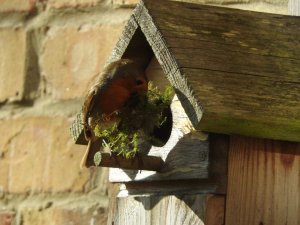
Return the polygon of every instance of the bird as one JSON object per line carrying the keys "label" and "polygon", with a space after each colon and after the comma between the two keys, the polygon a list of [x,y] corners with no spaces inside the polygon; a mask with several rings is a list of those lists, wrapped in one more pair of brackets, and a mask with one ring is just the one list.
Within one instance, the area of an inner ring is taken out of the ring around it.
{"label": "bird", "polygon": [[92,144],[98,139],[95,135],[94,130],[97,124],[100,125],[100,129],[106,129],[112,126],[116,123],[118,123],[118,113],[124,109],[126,105],[131,104],[133,98],[135,100],[137,95],[147,93],[148,89],[148,81],[144,71],[143,71],[133,59],[121,59],[108,64],[103,71],[98,77],[96,81],[90,88],[85,96],[82,108],[83,120],[83,127],[85,139],[88,141],[88,146],[81,162],[81,168],[85,167]]}

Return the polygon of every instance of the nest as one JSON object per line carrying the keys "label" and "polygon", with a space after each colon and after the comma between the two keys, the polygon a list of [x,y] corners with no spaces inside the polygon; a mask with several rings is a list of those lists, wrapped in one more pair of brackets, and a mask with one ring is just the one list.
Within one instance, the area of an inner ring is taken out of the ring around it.
{"label": "nest", "polygon": [[133,96],[129,102],[118,115],[120,119],[119,122],[106,129],[100,129],[101,124],[97,124],[95,128],[95,135],[103,140],[103,147],[108,147],[113,152],[126,158],[133,158],[139,151],[140,140],[152,142],[157,142],[159,138],[154,135],[154,130],[164,125],[167,120],[167,116],[165,112],[169,109],[173,94],[173,89],[169,86],[162,92],[150,82],[147,94]]}

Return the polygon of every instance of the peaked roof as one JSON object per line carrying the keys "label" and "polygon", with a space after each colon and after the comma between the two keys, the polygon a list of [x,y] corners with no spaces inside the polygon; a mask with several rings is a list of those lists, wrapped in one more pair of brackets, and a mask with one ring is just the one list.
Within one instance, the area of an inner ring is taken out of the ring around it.
{"label": "peaked roof", "polygon": [[230,134],[237,134],[267,138],[294,141],[300,141],[300,17],[262,13],[180,2],[143,0],[137,6],[128,22],[123,33],[112,54],[110,60],[115,60],[121,58],[137,58],[145,68],[154,54],[168,79],[173,86],[186,112],[195,128],[210,132]]}
{"label": "peaked roof", "polygon": [[112,55],[112,59],[123,57],[138,57],[143,59],[146,66],[153,53],[158,60],[164,72],[175,89],[187,114],[196,128],[211,132],[248,135],[281,140],[300,141],[300,17],[255,12],[180,2],[143,0],[137,6],[127,25],[123,34]]}

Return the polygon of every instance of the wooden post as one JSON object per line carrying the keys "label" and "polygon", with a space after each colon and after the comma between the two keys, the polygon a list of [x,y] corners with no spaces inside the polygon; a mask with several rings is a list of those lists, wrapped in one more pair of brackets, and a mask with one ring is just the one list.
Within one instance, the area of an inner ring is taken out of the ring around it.
{"label": "wooden post", "polygon": [[300,167],[300,143],[279,141],[245,137],[232,137],[230,143],[228,168],[228,181],[226,207],[226,224],[247,225],[265,225],[300,224],[300,179],[299,175]]}

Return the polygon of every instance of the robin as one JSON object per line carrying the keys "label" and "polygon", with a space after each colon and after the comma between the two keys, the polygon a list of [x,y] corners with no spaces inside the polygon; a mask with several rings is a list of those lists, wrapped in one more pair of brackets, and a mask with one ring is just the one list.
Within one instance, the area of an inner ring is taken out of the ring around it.
{"label": "robin", "polygon": [[98,78],[94,85],[90,88],[85,98],[82,110],[83,114],[83,119],[84,133],[85,137],[88,142],[88,146],[81,163],[81,167],[85,166],[88,155],[92,144],[96,139],[94,132],[95,127],[98,123],[101,129],[106,129],[110,127],[118,121],[118,113],[134,98],[139,94],[145,94],[148,89],[148,82],[145,74],[132,59],[121,59],[120,60],[113,62],[107,66]]}

